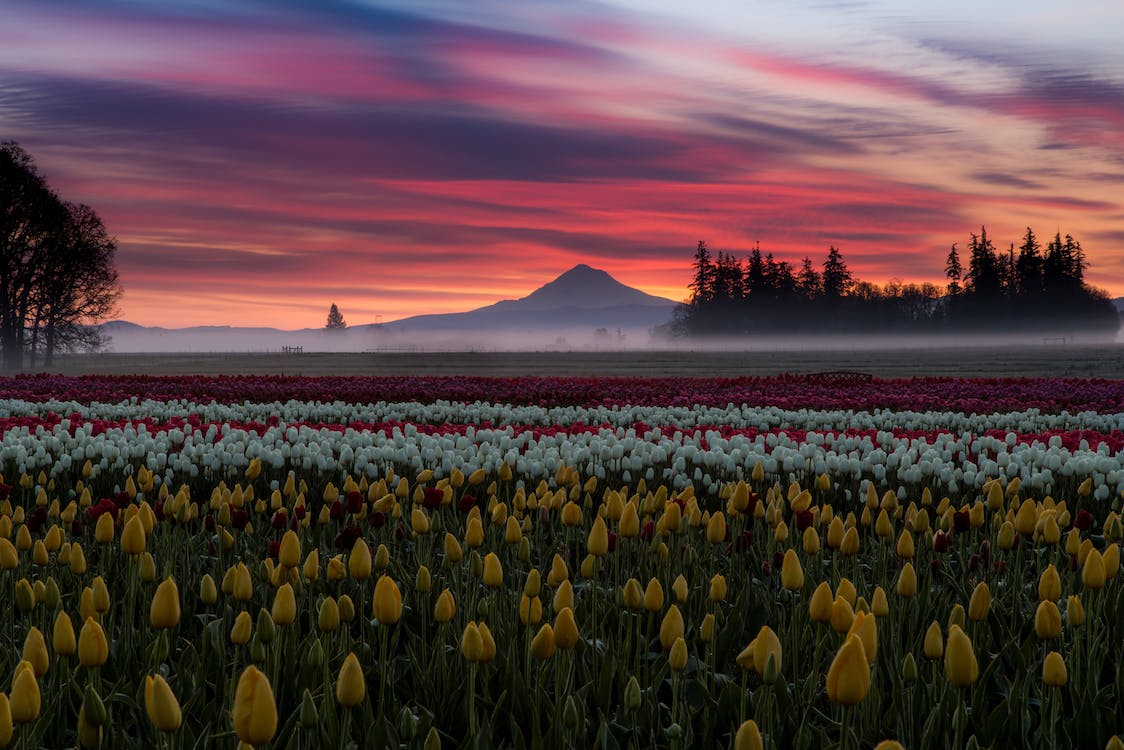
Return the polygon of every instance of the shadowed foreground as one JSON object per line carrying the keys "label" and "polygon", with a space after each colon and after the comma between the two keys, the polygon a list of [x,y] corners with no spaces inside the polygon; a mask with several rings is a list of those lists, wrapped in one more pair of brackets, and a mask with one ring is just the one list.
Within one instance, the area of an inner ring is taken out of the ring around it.
{"label": "shadowed foreground", "polygon": [[174,375],[197,374],[376,375],[466,375],[489,376],[548,375],[565,376],[730,376],[817,372],[829,370],[855,370],[881,377],[950,376],[1124,378],[1124,345],[1045,345],[989,346],[896,349],[752,351],[485,352],[274,353],[152,354],[80,354],[59,356],[50,371],[70,375],[93,374],[125,374]]}

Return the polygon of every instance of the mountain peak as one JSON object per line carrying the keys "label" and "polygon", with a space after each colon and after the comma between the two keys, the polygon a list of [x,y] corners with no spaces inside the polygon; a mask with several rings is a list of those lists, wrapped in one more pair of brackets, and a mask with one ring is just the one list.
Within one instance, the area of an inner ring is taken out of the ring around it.
{"label": "mountain peak", "polygon": [[516,302],[525,309],[542,309],[568,307],[595,309],[621,305],[652,305],[667,306],[671,301],[650,295],[621,283],[605,271],[583,263],[576,265]]}

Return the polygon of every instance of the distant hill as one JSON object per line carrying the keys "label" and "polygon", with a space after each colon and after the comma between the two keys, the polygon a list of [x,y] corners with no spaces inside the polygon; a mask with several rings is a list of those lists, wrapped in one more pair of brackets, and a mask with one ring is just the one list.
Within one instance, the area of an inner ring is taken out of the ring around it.
{"label": "distant hill", "polygon": [[401,332],[445,330],[450,331],[479,330],[483,331],[592,330],[597,328],[648,329],[668,322],[677,303],[669,299],[650,295],[621,283],[604,271],[581,263],[521,299],[503,301],[467,312],[415,316],[384,324],[387,330]]}
{"label": "distant hill", "polygon": [[1114,304],[1118,313],[1124,312],[1124,297],[1119,297],[1112,300],[1113,304]]}
{"label": "distant hill", "polygon": [[301,346],[306,351],[358,351],[388,349],[431,349],[448,350],[486,348],[538,350],[548,348],[607,348],[648,344],[648,331],[669,322],[677,302],[648,294],[623,284],[604,271],[581,263],[525,296],[465,312],[415,316],[386,323],[354,325],[342,331],[327,332],[323,328],[287,330],[265,327],[198,326],[176,329],[141,326],[125,320],[109,321],[100,327],[112,338],[110,349],[119,352],[218,352],[277,351],[286,346]]}

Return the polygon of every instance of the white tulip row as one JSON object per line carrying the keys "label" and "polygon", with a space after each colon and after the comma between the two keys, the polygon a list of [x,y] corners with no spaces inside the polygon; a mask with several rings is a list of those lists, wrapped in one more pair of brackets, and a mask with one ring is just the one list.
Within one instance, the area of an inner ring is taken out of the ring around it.
{"label": "white tulip row", "polygon": [[[925,484],[945,494],[972,493],[993,477],[1019,478],[1027,493],[1045,495],[1092,477],[1095,498],[1104,501],[1124,493],[1124,452],[1113,453],[1106,444],[1069,451],[1055,435],[1045,442],[1023,440],[1018,433],[1081,430],[1124,430],[1124,414],[1040,414],[1036,410],[986,415],[939,412],[785,410],[773,407],[612,407],[545,407],[476,403],[382,403],[359,405],[341,403],[195,404],[187,402],[130,401],[114,404],[0,400],[0,412],[12,416],[79,415],[76,421],[65,419],[53,429],[11,428],[0,442],[0,463],[21,473],[46,470],[53,478],[74,471],[89,460],[96,476],[121,477],[143,463],[162,482],[176,483],[198,477],[227,478],[240,474],[255,456],[271,471],[380,476],[392,465],[399,474],[432,468],[438,477],[483,468],[490,473],[506,460],[522,481],[551,483],[559,465],[576,466],[586,474],[631,483],[641,478],[716,492],[721,483],[747,477],[759,460],[769,474],[786,481],[792,474],[827,473],[849,491],[872,480],[879,490],[894,489],[903,496]],[[424,435],[411,424],[389,431],[313,428],[293,423],[393,422],[556,426],[604,424],[613,426],[538,437],[511,428],[466,427],[462,433]],[[171,419],[196,414],[209,424],[204,430],[148,429],[141,423],[92,435],[92,420]],[[265,421],[273,417],[281,420],[262,434],[232,427],[228,422]],[[728,437],[706,427],[775,430],[767,435]],[[935,440],[894,438],[893,428],[939,432]],[[837,434],[846,429],[877,430],[875,438]],[[809,432],[801,443],[783,432],[785,428]],[[984,430],[1008,430],[1004,438],[978,436]],[[630,426],[638,422],[651,426],[640,434]]]}

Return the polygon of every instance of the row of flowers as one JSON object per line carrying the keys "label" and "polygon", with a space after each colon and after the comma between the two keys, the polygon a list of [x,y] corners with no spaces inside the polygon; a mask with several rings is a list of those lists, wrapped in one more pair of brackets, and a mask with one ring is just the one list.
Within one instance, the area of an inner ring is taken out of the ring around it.
{"label": "row of flowers", "polygon": [[579,405],[708,406],[723,407],[727,405],[774,406],[787,409],[940,410],[981,413],[1033,409],[1048,413],[1092,411],[1124,412],[1124,381],[1053,378],[920,378],[841,381],[806,375],[707,379],[666,377],[662,378],[525,377],[507,378],[463,377],[314,377],[258,376],[186,376],[182,377],[34,375],[0,379],[0,391],[9,397],[33,401],[56,399],[109,402],[149,398],[164,401],[183,399],[199,402],[286,401],[366,403],[413,400],[471,402],[482,401],[549,406]]}
{"label": "row of flowers", "polygon": [[[849,500],[827,473],[804,485],[755,466],[747,479],[723,483],[715,494],[660,483],[603,481],[567,464],[536,485],[509,465],[446,476],[383,469],[376,478],[338,474],[338,485],[314,474],[278,473],[253,460],[234,482],[162,484],[140,464],[111,497],[99,497],[118,476],[11,476],[11,492],[0,504],[0,588],[16,606],[0,613],[0,646],[21,657],[0,700],[0,745],[110,747],[195,746],[233,736],[249,746],[423,745],[576,747],[600,744],[648,746],[845,747],[1027,746],[1119,747],[1122,661],[1120,543],[1124,530],[1117,510],[1074,497],[1022,499],[1017,482],[990,481],[973,501],[868,490]],[[56,492],[71,481],[79,499],[67,504]]]}
{"label": "row of flowers", "polygon": [[[292,469],[330,476],[342,471],[374,478],[389,469],[416,472],[432,467],[438,480],[455,472],[494,471],[504,462],[529,481],[554,483],[560,465],[573,465],[601,480],[662,482],[680,491],[690,484],[714,495],[722,483],[746,478],[758,463],[769,474],[812,476],[829,473],[846,498],[864,490],[867,483],[905,495],[925,487],[957,497],[976,493],[992,477],[1017,482],[1040,496],[1084,487],[1099,502],[1115,500],[1124,489],[1124,414],[1038,415],[1031,412],[986,415],[904,412],[853,413],[743,409],[633,407],[624,409],[463,404],[379,403],[370,405],[245,403],[235,405],[141,402],[112,404],[8,400],[0,462],[21,474],[45,470],[50,480],[81,470],[86,479],[120,475],[138,464],[155,473],[157,485],[241,472],[256,458],[276,473]],[[1014,431],[1015,426],[1042,426],[1037,432]]]}

